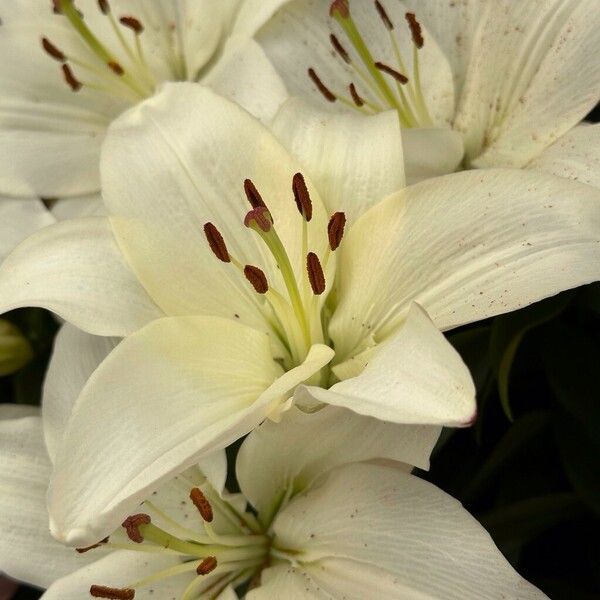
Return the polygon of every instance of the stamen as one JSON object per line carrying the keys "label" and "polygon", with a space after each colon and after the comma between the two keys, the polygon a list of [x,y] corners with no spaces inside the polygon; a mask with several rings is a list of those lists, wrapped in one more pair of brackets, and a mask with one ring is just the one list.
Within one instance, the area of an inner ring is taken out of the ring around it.
{"label": "stamen", "polygon": [[346,221],[345,213],[341,212],[336,212],[331,218],[328,224],[328,232],[329,244],[332,251],[335,251],[339,246],[343,238]]}
{"label": "stamen", "polygon": [[357,107],[361,107],[366,103],[363,99],[358,93],[354,84],[355,83],[351,83],[349,86],[349,90],[352,98]]}
{"label": "stamen", "polygon": [[83,84],[76,78],[68,64],[62,64],[62,70],[67,84],[71,87],[72,91],[76,92],[80,90]]}
{"label": "stamen", "polygon": [[300,213],[308,223],[311,221],[313,212],[312,203],[309,192],[302,174],[298,172],[293,176],[292,187],[297,208]]}
{"label": "stamen", "polygon": [[257,293],[261,294],[265,294],[269,289],[268,282],[266,277],[264,273],[260,268],[250,265],[246,265],[244,268],[244,274],[246,278],[251,284],[254,288]]}
{"label": "stamen", "polygon": [[334,49],[339,55],[347,64],[351,63],[350,57],[348,53],[339,40],[335,34],[330,34],[330,42]]}
{"label": "stamen", "polygon": [[148,525],[151,523],[151,519],[149,515],[142,513],[128,517],[122,524],[125,529],[128,536],[134,543],[142,543],[144,539],[139,527],[143,525]]}
{"label": "stamen", "polygon": [[269,211],[265,206],[260,206],[249,211],[245,217],[244,222],[245,226],[256,230],[257,226],[262,232],[268,233],[273,225],[273,220]]}
{"label": "stamen", "polygon": [[62,14],[62,11],[60,5],[61,0],[52,0],[53,9],[53,13],[56,14]]}
{"label": "stamen", "polygon": [[411,31],[413,42],[418,49],[422,48],[424,44],[424,39],[422,35],[422,30],[421,26],[414,13],[407,12],[405,16]]}
{"label": "stamen", "polygon": [[113,588],[96,585],[92,585],[90,588],[90,593],[92,597],[103,598],[111,600],[133,600],[135,597],[135,590],[127,588]]}
{"label": "stamen", "polygon": [[189,497],[198,510],[203,520],[210,523],[213,519],[213,512],[212,507],[210,503],[203,493],[199,488],[193,488],[190,493]]}
{"label": "stamen", "polygon": [[375,0],[375,6],[380,17],[387,29],[391,32],[394,28],[394,26],[382,4],[377,0]]}
{"label": "stamen", "polygon": [[120,64],[118,62],[114,61],[110,61],[107,63],[109,68],[115,73],[120,76],[124,74],[124,70]]}
{"label": "stamen", "polygon": [[124,16],[119,18],[119,22],[124,26],[134,31],[135,35],[140,35],[144,30],[142,23],[136,18],[131,16]]}
{"label": "stamen", "polygon": [[222,236],[218,229],[211,223],[209,222],[204,225],[204,233],[211,249],[217,258],[223,262],[228,263],[232,261],[226,245]]}
{"label": "stamen", "polygon": [[213,571],[217,566],[217,558],[213,556],[209,556],[202,560],[202,562],[197,566],[196,572],[200,575],[206,575]]}
{"label": "stamen", "polygon": [[255,185],[249,178],[244,181],[244,190],[247,198],[252,208],[265,207],[266,209],[266,205],[263,200]]}
{"label": "stamen", "polygon": [[107,15],[110,11],[110,6],[108,0],[98,0],[98,5],[101,12],[105,15]]}
{"label": "stamen", "polygon": [[348,0],[334,0],[330,7],[330,16],[333,17],[339,16],[343,18],[348,18],[350,13],[349,8],[349,4]]}
{"label": "stamen", "polygon": [[307,256],[307,269],[309,281],[314,294],[316,295],[320,295],[325,291],[326,285],[325,279],[322,267],[318,257],[314,252],[309,252]]}
{"label": "stamen", "polygon": [[377,69],[390,75],[395,79],[401,84],[405,84],[408,82],[408,78],[406,76],[385,64],[381,62],[375,62],[374,64]]}
{"label": "stamen", "polygon": [[97,548],[104,544],[108,543],[109,539],[109,537],[107,537],[95,544],[84,548],[76,548],[76,551],[81,554]]}
{"label": "stamen", "polygon": [[62,63],[66,62],[67,59],[64,53],[53,44],[44,36],[42,39],[42,46],[46,53],[56,60]]}
{"label": "stamen", "polygon": [[325,85],[318,76],[313,68],[308,68],[308,74],[320,93],[330,102],[335,102],[337,98]]}

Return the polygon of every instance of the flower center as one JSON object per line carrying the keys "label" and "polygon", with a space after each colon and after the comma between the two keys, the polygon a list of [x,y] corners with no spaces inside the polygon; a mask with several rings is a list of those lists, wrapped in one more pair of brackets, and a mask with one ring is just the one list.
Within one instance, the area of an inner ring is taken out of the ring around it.
{"label": "flower center", "polygon": [[[142,42],[145,28],[141,20],[131,15],[115,16],[108,0],[98,0],[98,10],[108,21],[113,38],[105,43],[96,35],[84,20],[84,16],[75,6],[73,0],[53,0],[54,12],[66,18],[83,43],[86,49],[76,55],[65,51],[57,46],[47,37],[42,37],[42,47],[49,56],[60,63],[64,80],[73,92],[86,88],[110,94],[131,102],[136,102],[153,94],[159,82],[155,76],[147,60]],[[172,22],[165,32],[167,40],[169,66],[172,80],[188,80],[188,74],[177,25]]]}
{"label": "flower center", "polygon": [[[76,550],[81,553],[102,546],[112,548],[175,555],[180,559],[179,563],[117,588],[95,584],[90,587],[91,597],[119,600],[133,600],[137,590],[146,589],[153,584],[174,577],[187,574],[192,576],[190,582],[180,595],[180,600],[190,600],[197,598],[200,591],[207,597],[215,598],[228,586],[236,587],[258,573],[268,560],[270,538],[262,533],[262,529],[254,515],[248,512],[240,512],[231,504],[225,500],[209,485],[203,485],[204,491],[181,474],[172,484],[182,486],[189,493],[188,500],[180,504],[192,503],[203,522],[203,531],[191,529],[165,513],[150,500],[141,505],[148,511],[131,515],[122,524],[125,537],[118,532],[93,546]],[[218,534],[212,524],[217,514],[222,523],[227,523],[234,534]]]}
{"label": "flower center", "polygon": [[308,228],[312,219],[312,202],[302,173],[295,173],[292,184],[294,200],[302,221],[302,255],[305,261],[305,268],[301,276],[297,277],[285,247],[277,231],[271,214],[255,185],[249,179],[244,182],[245,194],[252,208],[246,215],[244,221],[245,226],[254,231],[265,245],[275,264],[275,270],[281,274],[285,290],[278,290],[260,267],[248,264],[230,253],[221,234],[215,225],[209,222],[204,225],[204,233],[213,252],[218,259],[237,268],[253,287],[255,292],[265,297],[269,313],[268,318],[277,336],[289,353],[284,365],[288,369],[301,364],[314,343],[329,343],[326,328],[327,315],[319,298],[327,289],[325,274],[332,253],[339,247],[344,233],[345,214],[339,211],[331,217],[327,229],[328,247],[323,257],[308,249]]}
{"label": "flower center", "polygon": [[335,90],[326,85],[313,68],[308,68],[308,75],[324,98],[331,103],[338,101],[364,114],[374,114],[391,108],[397,111],[403,127],[410,128],[431,126],[432,122],[422,90],[419,61],[419,52],[424,44],[421,27],[414,14],[409,12],[405,16],[412,40],[412,72],[407,68],[408,63],[403,56],[398,41],[394,24],[380,1],[375,0],[374,6],[387,32],[395,62],[391,65],[375,59],[350,13],[349,0],[333,0],[330,9],[330,16],[340,25],[353,51],[351,54],[333,31],[330,36],[330,42],[336,56],[347,65],[357,79],[349,84],[347,93]]}

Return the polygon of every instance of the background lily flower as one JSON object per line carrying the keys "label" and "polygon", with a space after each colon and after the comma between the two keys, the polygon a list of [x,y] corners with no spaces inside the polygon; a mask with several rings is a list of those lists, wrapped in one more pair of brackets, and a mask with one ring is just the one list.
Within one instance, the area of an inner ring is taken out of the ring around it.
{"label": "background lily flower", "polygon": [[[90,333],[126,337],[91,376],[78,399],[57,459],[50,503],[55,535],[72,543],[89,543],[89,531],[123,514],[164,481],[255,428],[264,418],[278,419],[294,400],[310,411],[324,402],[394,423],[468,425],[474,418],[474,391],[467,369],[437,328],[445,329],[506,311],[599,277],[598,190],[556,177],[530,172],[502,170],[463,173],[420,183],[388,197],[342,228],[339,213],[347,201],[344,172],[353,173],[352,162],[364,160],[357,151],[347,154],[345,168],[331,174],[327,203],[270,132],[240,107],[197,85],[175,84],[119,120],[107,138],[103,163],[103,188],[110,218],[74,220],[44,229],[20,246],[5,262],[0,273],[0,296],[5,310],[38,302]],[[75,456],[80,468],[69,468]],[[368,189],[369,170],[362,185]]]}
{"label": "background lily flower", "polygon": [[[441,2],[437,0],[371,1],[342,0],[268,1],[273,18],[258,32],[257,38],[278,70],[292,94],[315,100],[324,108],[353,113],[358,117],[394,109],[406,133],[403,137],[409,182],[461,168],[486,167],[532,167],[593,184],[600,159],[598,128],[570,132],[600,100],[600,65],[590,58],[600,52],[600,18],[595,0],[581,0],[565,3],[559,0]],[[290,122],[299,108],[297,104],[284,108]],[[296,116],[298,129],[303,127],[307,115]]]}
{"label": "background lily flower", "polygon": [[[399,427],[355,416],[342,409],[328,408],[310,416],[292,408],[280,424],[265,423],[243,442],[236,463],[242,494],[231,495],[224,488],[226,465],[224,453],[214,454],[210,462],[188,469],[149,497],[130,518],[93,548],[68,549],[46,536],[47,520],[43,499],[50,463],[43,450],[40,419],[19,407],[10,414],[2,406],[0,447],[1,516],[0,567],[15,577],[49,588],[43,598],[66,600],[89,597],[137,599],[157,597],[237,599],[232,587],[252,580],[247,598],[281,598],[302,592],[304,598],[327,592],[328,597],[362,598],[373,589],[390,598],[405,598],[407,594],[436,598],[495,597],[545,598],[541,592],[517,575],[497,549],[483,528],[450,496],[408,473],[409,465],[385,466],[365,462],[387,448],[381,456],[389,456],[391,447],[401,448]],[[420,447],[418,428],[405,427],[416,449]],[[414,457],[410,443],[404,442],[407,457]],[[316,435],[326,440],[326,444],[313,444]],[[256,508],[256,513],[247,512],[247,502]]]}

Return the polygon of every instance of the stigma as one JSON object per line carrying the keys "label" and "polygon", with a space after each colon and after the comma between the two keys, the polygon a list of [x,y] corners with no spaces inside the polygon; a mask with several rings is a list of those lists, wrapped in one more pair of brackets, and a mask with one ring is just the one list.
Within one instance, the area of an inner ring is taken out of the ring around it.
{"label": "stigma", "polygon": [[[425,42],[421,26],[414,13],[405,13],[405,30],[399,30],[380,0],[375,0],[373,4],[373,17],[380,20],[390,45],[393,61],[386,62],[373,55],[352,16],[350,0],[334,0],[330,6],[330,16],[341,28],[345,39],[341,39],[335,32],[331,32],[329,39],[334,55],[354,77],[346,90],[333,89],[319,75],[313,66],[308,68],[307,74],[317,90],[328,103],[338,102],[363,114],[373,114],[392,109],[397,111],[402,127],[411,128],[432,126],[432,122],[422,90],[419,57]],[[402,53],[398,36],[410,36],[413,50],[410,63]]]}

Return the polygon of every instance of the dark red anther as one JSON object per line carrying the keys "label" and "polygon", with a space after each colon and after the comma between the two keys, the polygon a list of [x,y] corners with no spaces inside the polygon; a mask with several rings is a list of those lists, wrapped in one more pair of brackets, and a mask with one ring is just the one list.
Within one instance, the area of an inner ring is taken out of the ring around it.
{"label": "dark red anther", "polygon": [[104,544],[108,543],[109,539],[108,537],[105,538],[96,544],[83,548],[76,548],[76,551],[81,554],[87,552],[91,550],[99,547],[103,545]]}
{"label": "dark red anther", "polygon": [[253,209],[246,214],[244,221],[245,227],[252,228],[257,227],[262,231],[268,233],[273,225],[273,221],[269,211],[265,206],[260,206]]}
{"label": "dark red anther", "polygon": [[109,13],[110,11],[110,6],[108,0],[98,0],[98,5],[101,12],[105,15]]}
{"label": "dark red anther", "polygon": [[338,16],[342,18],[348,18],[350,15],[349,4],[349,0],[335,0],[331,3],[329,12],[331,17],[334,17]]}
{"label": "dark red anther", "polygon": [[338,248],[343,238],[346,221],[345,213],[341,212],[337,212],[332,215],[328,224],[328,237],[331,250],[334,251]]}
{"label": "dark red anther", "polygon": [[129,516],[122,524],[125,529],[128,536],[134,543],[141,543],[145,540],[139,528],[143,525],[147,525],[151,523],[151,519],[149,515],[142,513]]}
{"label": "dark red anther", "polygon": [[107,63],[108,67],[116,74],[120,76],[124,75],[124,71],[123,67],[117,62],[115,61],[111,61]]}
{"label": "dark red anther", "polygon": [[217,258],[223,262],[227,263],[231,262],[231,260],[227,247],[221,234],[217,228],[211,223],[209,222],[204,225],[204,233],[211,249]]}
{"label": "dark red anther", "polygon": [[261,196],[253,182],[249,179],[245,179],[244,184],[244,190],[247,198],[252,208],[265,207],[266,209],[266,205],[263,200]]}
{"label": "dark red anther", "polygon": [[56,60],[62,63],[66,62],[67,59],[63,52],[59,49],[53,44],[45,37],[42,37],[42,46],[46,53]]}
{"label": "dark red anther", "polygon": [[361,107],[366,103],[358,93],[354,84],[355,83],[350,83],[349,88],[350,93],[352,98],[354,102],[357,107]]}
{"label": "dark red anther", "polygon": [[244,274],[246,278],[252,285],[257,293],[261,294],[265,294],[269,288],[267,279],[264,273],[260,268],[250,265],[246,265],[244,268]]}
{"label": "dark red anther", "polygon": [[217,566],[217,558],[214,556],[208,556],[201,561],[196,570],[198,575],[206,575],[213,571]]}
{"label": "dark red anther", "polygon": [[330,34],[330,42],[332,46],[337,53],[346,63],[350,64],[351,60],[348,53],[339,40],[334,34]]}
{"label": "dark red anther", "polygon": [[405,16],[411,31],[413,42],[418,49],[422,48],[424,44],[424,39],[422,35],[422,30],[421,26],[414,13],[407,12]]}
{"label": "dark red anther", "polygon": [[198,510],[203,520],[207,522],[212,522],[213,518],[213,511],[212,507],[210,503],[203,493],[199,488],[193,488],[190,493],[189,497]]}
{"label": "dark red anther", "polygon": [[126,588],[114,588],[96,585],[92,585],[90,588],[90,594],[92,597],[101,598],[112,600],[133,600],[135,597],[135,590]]}
{"label": "dark red anther", "polygon": [[375,62],[374,65],[377,69],[390,75],[395,79],[401,84],[405,84],[408,82],[408,78],[403,74],[382,62]]}
{"label": "dark red anther", "polygon": [[316,295],[320,295],[325,291],[326,285],[325,279],[322,267],[318,257],[314,252],[309,252],[307,256],[307,269],[309,281],[314,294]]}
{"label": "dark red anther", "polygon": [[76,78],[68,64],[63,64],[62,69],[65,80],[72,90],[72,91],[76,92],[80,90],[82,86],[81,82]]}
{"label": "dark red anther", "polygon": [[395,28],[385,9],[379,0],[375,0],[375,6],[380,17],[387,29],[391,31]]}
{"label": "dark red anther", "polygon": [[337,100],[336,96],[328,89],[318,76],[313,68],[308,68],[308,75],[315,85],[320,93],[324,96],[326,100],[333,103]]}
{"label": "dark red anther", "polygon": [[141,34],[145,30],[142,24],[137,18],[130,16],[124,16],[119,18],[119,22],[124,26],[132,30],[137,35]]}
{"label": "dark red anther", "polygon": [[302,174],[298,172],[293,176],[292,187],[295,201],[299,212],[307,222],[311,222],[313,211],[312,202],[310,196],[305,180]]}
{"label": "dark red anther", "polygon": [[53,13],[56,14],[62,14],[62,12],[60,4],[60,0],[52,0]]}

